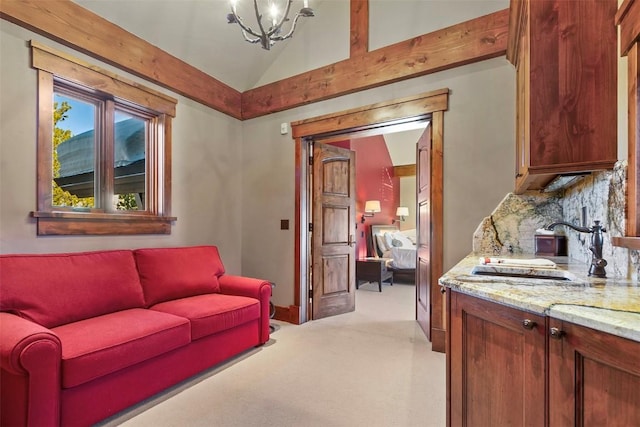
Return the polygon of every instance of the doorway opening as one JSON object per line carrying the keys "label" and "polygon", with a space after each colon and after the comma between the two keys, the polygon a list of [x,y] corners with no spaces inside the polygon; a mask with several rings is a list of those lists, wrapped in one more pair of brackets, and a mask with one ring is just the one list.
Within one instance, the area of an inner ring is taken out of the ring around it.
{"label": "doorway opening", "polygon": [[[437,280],[442,274],[442,208],[443,114],[448,108],[448,88],[419,95],[292,123],[292,131],[296,144],[296,189],[295,262],[294,281],[295,305],[291,309],[297,311],[297,324],[313,319],[313,314],[309,308],[310,285],[312,256],[310,234],[312,209],[308,194],[309,184],[309,152],[314,140],[326,142],[337,137],[344,138],[345,134],[362,136],[380,134],[384,128],[389,129],[403,127],[408,129],[424,125],[425,121],[430,121],[428,156],[417,154],[425,162],[421,172],[418,164],[417,179],[426,178],[418,187],[428,192],[427,202],[418,208],[418,227],[429,237],[430,243],[425,249],[428,254],[418,261],[416,287],[422,287],[422,291],[416,291],[416,299],[422,298],[422,305],[426,313],[421,317],[427,320],[425,324],[421,323],[426,334],[432,341],[434,350],[444,347],[444,300],[438,289]],[[355,223],[355,213],[352,208],[349,221]],[[355,285],[350,284],[349,289],[355,290]],[[427,222],[423,224],[421,218],[426,218]]]}

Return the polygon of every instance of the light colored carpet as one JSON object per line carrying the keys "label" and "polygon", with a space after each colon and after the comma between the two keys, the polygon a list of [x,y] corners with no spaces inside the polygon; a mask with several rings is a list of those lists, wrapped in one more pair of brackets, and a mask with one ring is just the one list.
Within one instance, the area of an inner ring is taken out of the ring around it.
{"label": "light colored carpet", "polygon": [[431,351],[431,346],[414,320],[414,286],[398,284],[383,287],[383,293],[378,293],[377,284],[363,284],[357,292],[355,312],[298,325],[275,321],[276,330],[265,346],[247,352],[235,359],[186,382],[105,422],[103,426],[273,426],[335,427],[342,426],[445,426],[445,355]]}

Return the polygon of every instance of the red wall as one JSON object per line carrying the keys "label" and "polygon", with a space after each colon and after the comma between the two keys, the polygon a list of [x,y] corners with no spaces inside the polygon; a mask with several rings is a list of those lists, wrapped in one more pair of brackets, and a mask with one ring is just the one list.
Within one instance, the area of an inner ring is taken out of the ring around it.
{"label": "red wall", "polygon": [[[393,165],[383,136],[372,136],[336,142],[331,144],[337,146],[350,149],[356,153],[356,219],[357,223],[356,246],[356,257],[361,258],[367,256],[367,246],[366,237],[370,225],[382,224],[389,225],[395,217],[395,212],[399,204],[400,195],[399,186],[399,178],[393,176]],[[366,200],[379,200],[381,205],[381,212],[372,217],[366,217],[364,225],[360,221],[364,210]]]}

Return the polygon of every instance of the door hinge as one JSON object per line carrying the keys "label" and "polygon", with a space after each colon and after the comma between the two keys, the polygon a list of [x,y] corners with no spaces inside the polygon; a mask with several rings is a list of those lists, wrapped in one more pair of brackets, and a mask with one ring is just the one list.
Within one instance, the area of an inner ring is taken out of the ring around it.
{"label": "door hinge", "polygon": [[308,231],[311,232],[313,232],[313,224],[311,223],[309,223]]}

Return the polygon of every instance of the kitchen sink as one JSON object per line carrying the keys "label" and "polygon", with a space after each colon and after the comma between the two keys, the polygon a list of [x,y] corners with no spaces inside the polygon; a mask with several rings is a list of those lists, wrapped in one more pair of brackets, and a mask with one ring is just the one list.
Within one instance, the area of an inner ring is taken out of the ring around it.
{"label": "kitchen sink", "polygon": [[482,265],[477,265],[472,269],[471,274],[478,275],[516,278],[535,279],[576,282],[580,279],[574,274],[562,269],[548,269],[517,267],[509,267]]}

